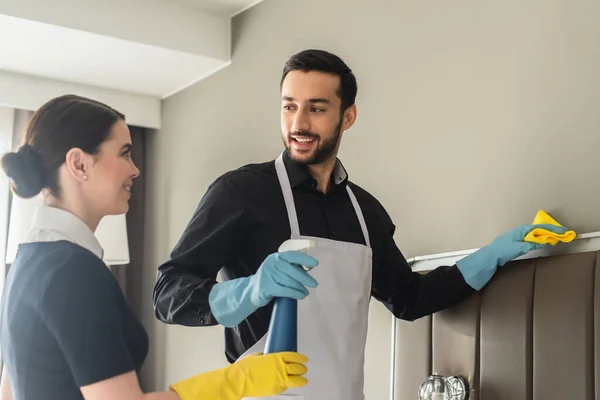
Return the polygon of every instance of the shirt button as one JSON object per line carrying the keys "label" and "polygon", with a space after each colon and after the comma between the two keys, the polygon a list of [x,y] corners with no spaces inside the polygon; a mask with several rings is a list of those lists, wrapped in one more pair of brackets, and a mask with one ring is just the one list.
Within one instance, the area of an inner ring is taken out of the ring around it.
{"label": "shirt button", "polygon": [[205,321],[203,317],[199,317],[199,321],[202,325],[203,323],[204,325]]}

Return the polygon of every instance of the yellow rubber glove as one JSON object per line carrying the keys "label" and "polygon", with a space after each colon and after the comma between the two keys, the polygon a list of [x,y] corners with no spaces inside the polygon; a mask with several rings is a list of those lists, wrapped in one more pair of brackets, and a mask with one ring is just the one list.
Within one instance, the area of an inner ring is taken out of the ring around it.
{"label": "yellow rubber glove", "polygon": [[225,368],[198,375],[171,385],[171,390],[176,391],[182,400],[240,400],[245,397],[252,397],[273,396],[281,393],[290,388],[301,387],[307,384],[307,380],[303,376],[307,371],[305,364],[308,360],[305,356],[294,352],[282,352],[265,355],[259,353],[248,356]]}
{"label": "yellow rubber glove", "polygon": [[[572,241],[576,236],[576,232],[572,230],[566,231],[565,233],[561,234],[554,233],[547,230],[537,228],[539,229],[534,229],[525,236],[524,241],[542,244],[556,245],[559,241],[567,243]],[[548,214],[541,209],[537,214],[532,224],[549,224],[557,226],[562,226]]]}

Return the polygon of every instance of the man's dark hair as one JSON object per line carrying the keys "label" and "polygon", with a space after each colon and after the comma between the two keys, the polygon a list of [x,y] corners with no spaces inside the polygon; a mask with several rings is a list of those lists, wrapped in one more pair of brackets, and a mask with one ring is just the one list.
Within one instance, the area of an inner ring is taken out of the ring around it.
{"label": "man's dark hair", "polygon": [[316,71],[333,74],[340,78],[340,84],[337,93],[341,100],[341,112],[343,113],[346,109],[354,104],[357,92],[357,84],[356,79],[352,71],[341,58],[333,54],[323,50],[313,49],[308,49],[293,55],[288,60],[283,69],[283,73],[280,84],[280,88],[285,78],[290,71],[299,70],[306,72],[312,71]]}

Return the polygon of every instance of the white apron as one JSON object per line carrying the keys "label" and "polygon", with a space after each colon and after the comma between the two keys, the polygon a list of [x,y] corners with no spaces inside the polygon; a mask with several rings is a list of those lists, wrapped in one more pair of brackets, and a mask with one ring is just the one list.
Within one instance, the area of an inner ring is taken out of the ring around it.
{"label": "white apron", "polygon": [[[310,290],[309,296],[298,302],[298,351],[309,358],[307,378],[309,383],[303,388],[291,389],[280,395],[265,397],[261,399],[280,400],[364,400],[364,355],[367,331],[369,302],[371,293],[372,265],[372,253],[366,224],[359,205],[351,189],[347,185],[347,191],[353,205],[365,238],[365,245],[299,235],[299,226],[291,186],[281,155],[276,161],[275,165],[285,201],[291,228],[291,239],[307,239],[314,242],[314,246],[306,252],[319,261],[319,265],[310,274],[319,282],[318,288]],[[241,356],[264,351],[266,335]]]}

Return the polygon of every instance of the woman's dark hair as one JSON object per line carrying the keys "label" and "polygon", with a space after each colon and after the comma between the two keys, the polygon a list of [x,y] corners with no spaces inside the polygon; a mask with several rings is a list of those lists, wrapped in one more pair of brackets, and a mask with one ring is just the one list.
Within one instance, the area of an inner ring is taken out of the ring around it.
{"label": "woman's dark hair", "polygon": [[282,85],[288,73],[294,70],[300,70],[306,72],[315,71],[333,74],[340,78],[340,84],[337,93],[341,100],[341,113],[354,104],[357,93],[357,81],[352,71],[340,57],[327,51],[315,49],[308,49],[293,55],[289,58],[284,67],[280,85]]}
{"label": "woman's dark hair", "polygon": [[58,170],[65,161],[67,153],[73,148],[78,148],[89,154],[97,154],[102,143],[108,139],[111,127],[119,120],[125,120],[123,115],[110,107],[100,102],[75,95],[66,95],[50,100],[34,113],[27,126],[24,136],[23,143],[17,151],[5,154],[1,160],[2,167],[6,174],[11,180],[11,187],[13,192],[21,198],[30,198],[36,196],[43,189],[49,189],[54,196],[60,197],[60,189],[58,185]]}

